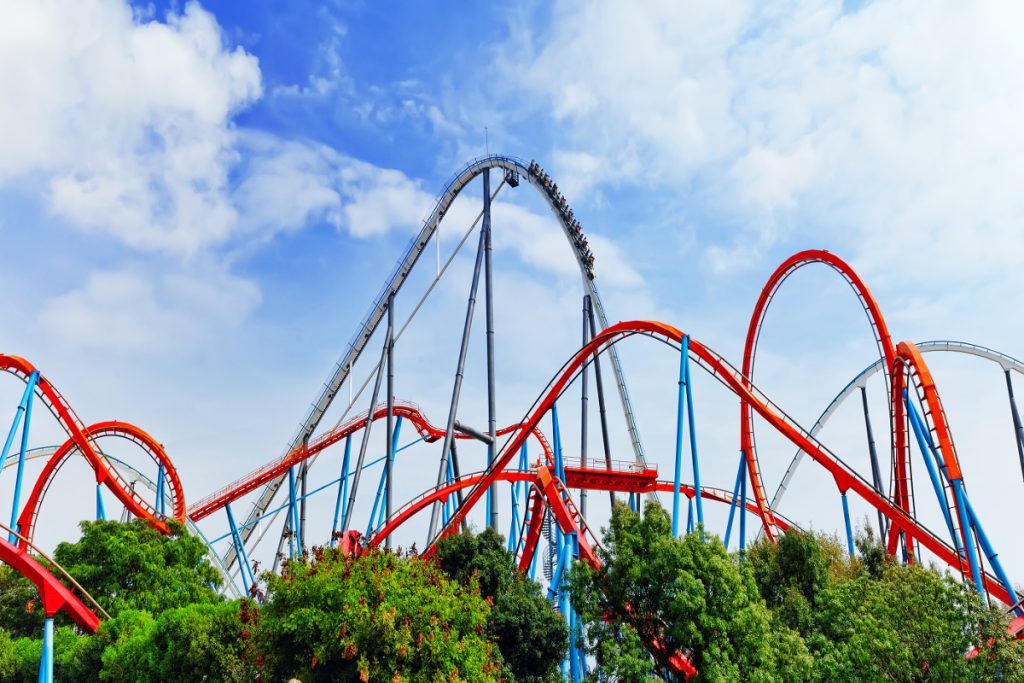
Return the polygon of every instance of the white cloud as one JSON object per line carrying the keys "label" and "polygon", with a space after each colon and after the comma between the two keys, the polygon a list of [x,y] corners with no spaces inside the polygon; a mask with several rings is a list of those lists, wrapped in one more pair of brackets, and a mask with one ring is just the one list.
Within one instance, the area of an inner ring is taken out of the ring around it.
{"label": "white cloud", "polygon": [[[325,18],[332,23],[329,37],[317,48],[313,72],[309,74],[305,85],[293,83],[275,86],[271,92],[274,97],[286,97],[323,98],[339,91],[351,93],[353,86],[352,80],[346,73],[340,54],[341,42],[348,32],[344,24]],[[327,9],[321,8],[320,12],[326,15]]]}
{"label": "white cloud", "polygon": [[248,132],[243,136],[246,159],[242,180],[232,194],[232,198],[239,212],[241,228],[248,233],[271,235],[280,231],[293,231],[303,228],[311,218],[323,218],[335,224],[339,224],[342,199],[336,181],[339,155],[329,147],[308,142],[284,141],[271,136]]}
{"label": "white cloud", "polygon": [[[899,266],[913,278],[962,278],[986,274],[994,267],[1012,270],[1024,248],[1024,233],[1017,225],[1024,201],[1014,180],[1024,174],[1024,130],[1017,121],[1024,108],[1024,45],[1015,31],[1024,10],[1016,3],[920,4],[902,0],[880,0],[851,13],[838,0],[806,0],[767,8],[751,3],[646,3],[638,8],[613,2],[563,2],[554,6],[551,25],[533,35],[528,28],[514,32],[521,47],[499,67],[505,83],[515,83],[515,101],[540,100],[542,109],[563,125],[556,133],[560,150],[632,170],[623,176],[647,189],[666,188],[693,199],[709,221],[744,226],[739,236],[723,236],[705,248],[714,262],[739,268],[757,261],[767,248],[785,241],[842,246],[871,272],[886,273]],[[586,164],[571,170],[599,187],[606,179],[589,180]]]}
{"label": "white cloud", "polygon": [[[548,273],[564,277],[580,277],[580,272],[571,248],[560,226],[551,216],[538,215],[518,205],[506,202],[495,202],[493,210],[497,224],[493,233],[494,248],[514,251],[525,263]],[[602,285],[616,287],[640,287],[644,281],[614,241],[600,235],[588,233],[587,238],[595,257],[595,269],[599,274],[599,281]]]}
{"label": "white cloud", "polygon": [[417,226],[434,205],[434,197],[420,189],[419,184],[397,170],[383,169],[357,160],[349,159],[339,172],[341,193],[345,201],[341,213],[343,226],[356,236],[361,237],[382,234],[397,225]]}
{"label": "white cloud", "polygon": [[75,227],[116,238],[135,248],[189,255],[225,241],[236,227],[236,216],[228,194],[228,172],[236,157],[231,116],[262,93],[257,60],[239,48],[227,49],[215,18],[192,2],[160,21],[140,22],[125,3],[116,0],[50,1],[6,4],[0,34],[0,92],[0,181],[28,178],[48,185],[50,209]]}
{"label": "white cloud", "polygon": [[40,312],[40,322],[45,332],[61,342],[63,347],[114,354],[125,352],[187,352],[201,342],[211,340],[219,332],[233,327],[246,317],[260,301],[260,294],[255,285],[222,272],[187,272],[171,273],[156,277],[141,270],[125,269],[93,272],[82,287],[47,301]]}

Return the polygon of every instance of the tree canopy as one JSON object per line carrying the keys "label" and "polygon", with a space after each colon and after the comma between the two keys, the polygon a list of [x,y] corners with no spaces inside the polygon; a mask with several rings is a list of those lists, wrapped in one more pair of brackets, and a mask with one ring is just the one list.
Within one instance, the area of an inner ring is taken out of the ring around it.
{"label": "tree canopy", "polygon": [[471,589],[475,585],[492,607],[487,619],[487,632],[498,647],[505,666],[504,673],[508,679],[525,683],[561,680],[559,666],[567,651],[568,635],[565,622],[543,595],[540,585],[517,570],[512,553],[505,548],[505,539],[489,528],[477,535],[467,531],[447,537],[438,544],[436,558],[441,569],[450,577]]}
{"label": "tree canopy", "polygon": [[199,603],[215,603],[224,600],[218,591],[223,581],[206,557],[207,547],[202,540],[188,533],[182,524],[168,519],[169,533],[163,535],[144,520],[135,519],[126,523],[114,521],[85,521],[80,524],[82,535],[77,542],[59,544],[54,553],[54,560],[61,565],[113,616],[125,609],[145,610],[154,614],[178,607]]}
{"label": "tree canopy", "polygon": [[319,549],[311,558],[287,563],[281,575],[267,574],[267,600],[259,611],[259,637],[269,680],[284,680],[293,676],[305,682],[346,680],[373,681],[497,681],[500,665],[492,644],[484,636],[489,607],[477,590],[466,591],[443,574],[435,564],[413,557],[404,558],[389,552],[373,550],[354,558],[332,549]]}
{"label": "tree canopy", "polygon": [[[587,625],[589,650],[603,669],[620,680],[646,680],[652,672],[664,679],[674,675],[669,659],[676,653],[687,654],[704,681],[781,681],[800,680],[811,661],[797,634],[784,628],[771,631],[771,617],[748,567],[716,541],[704,542],[697,533],[679,539],[672,536],[670,516],[654,502],[648,502],[642,516],[616,504],[609,527],[603,531],[602,547],[598,552],[603,565],[597,570],[576,562],[568,581],[574,605]],[[636,645],[658,642],[657,653],[644,667]]]}
{"label": "tree canopy", "polygon": [[[262,574],[267,591],[260,599],[226,600],[218,593],[218,576],[205,557],[205,545],[175,524],[165,537],[143,523],[92,522],[83,524],[81,540],[60,545],[54,555],[112,614],[92,637],[59,620],[55,632],[55,674],[60,680],[161,682],[282,680],[321,681],[504,681],[508,683],[550,683],[561,679],[559,665],[567,650],[566,624],[535,582],[518,572],[501,536],[491,531],[456,534],[440,543],[432,560],[373,549],[357,558],[323,547],[285,564],[280,574]],[[791,530],[775,542],[754,542],[743,556],[728,553],[715,536],[673,538],[668,513],[649,502],[642,516],[616,505],[599,551],[599,569],[576,563],[563,586],[581,617],[585,648],[600,667],[602,681],[672,680],[669,656],[682,653],[699,669],[697,681],[906,681],[1024,681],[1024,644],[1006,636],[1007,614],[985,605],[966,582],[930,567],[895,563],[866,528],[857,538],[854,559],[834,537]],[[40,658],[41,610],[34,586],[7,567],[0,567],[0,681],[35,682]]]}
{"label": "tree canopy", "polygon": [[[649,502],[642,516],[618,505],[603,536],[602,566],[598,571],[577,563],[569,582],[575,604],[587,623],[588,648],[604,669],[605,680],[636,681],[671,678],[666,654],[654,658],[642,647],[656,640],[665,644],[665,653],[686,652],[699,671],[698,681],[1019,681],[1024,680],[1024,643],[1010,640],[1006,633],[1007,615],[996,607],[988,608],[966,583],[928,566],[896,564],[865,528],[857,538],[858,558],[850,559],[835,538],[791,529],[775,543],[764,541],[753,544],[744,557],[727,554],[716,536],[703,541],[697,533],[674,539],[668,515],[658,505]],[[963,656],[978,645],[977,657]]]}

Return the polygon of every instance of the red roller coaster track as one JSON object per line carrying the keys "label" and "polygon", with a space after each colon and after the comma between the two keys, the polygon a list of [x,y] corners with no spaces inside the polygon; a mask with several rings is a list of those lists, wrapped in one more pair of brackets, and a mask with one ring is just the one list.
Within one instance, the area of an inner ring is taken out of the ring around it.
{"label": "red roller coaster track", "polygon": [[[161,444],[145,431],[129,423],[117,421],[105,421],[90,426],[81,430],[89,442],[95,443],[97,439],[104,437],[117,437],[128,440],[137,445],[163,468],[169,479],[173,513],[173,518],[181,522],[185,521],[185,502],[176,471]],[[36,523],[42,502],[50,485],[61,468],[72,455],[81,452],[77,440],[67,439],[49,459],[38,477],[17,521],[22,534],[30,540],[34,537]],[[159,521],[158,516],[146,517],[155,523]]]}
{"label": "red roller coaster track", "polygon": [[[167,528],[154,506],[137,494],[98,447],[95,440],[64,398],[44,375],[40,375],[35,390],[68,435],[67,449],[76,448],[86,459],[95,472],[96,483],[105,485],[133,515],[147,520],[164,532]],[[144,441],[156,444],[166,468],[166,475],[180,509],[175,512],[180,520],[184,521],[184,494],[175,468],[163,453],[163,448],[147,435]],[[36,368],[23,358],[0,354],[0,369],[16,376],[26,383]],[[34,509],[33,516],[38,512]]]}
{"label": "red roller coaster track", "polygon": [[[221,509],[226,505],[286,473],[290,468],[315,456],[327,448],[342,441],[347,437],[365,428],[369,422],[384,419],[387,415],[387,406],[378,406],[372,413],[354,418],[326,432],[308,444],[302,445],[202,499],[190,506],[188,515],[194,521],[198,521]],[[394,406],[394,416],[409,420],[423,439],[429,443],[443,438],[445,432],[430,423],[415,404],[398,402]],[[532,433],[542,447],[546,461],[550,463],[553,457],[550,445],[541,432],[535,429]],[[512,425],[497,431],[497,436],[503,436],[517,429],[521,425]],[[471,434],[455,434],[456,439],[472,439]]]}

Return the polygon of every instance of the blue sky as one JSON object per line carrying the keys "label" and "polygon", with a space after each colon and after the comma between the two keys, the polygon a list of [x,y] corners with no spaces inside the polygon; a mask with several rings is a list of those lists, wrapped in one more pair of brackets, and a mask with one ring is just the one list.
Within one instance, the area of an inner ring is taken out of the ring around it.
{"label": "blue sky", "polygon": [[[1015,305],[1021,288],[1024,69],[1016,6],[806,1],[762,7],[755,3],[426,3],[140,3],[94,0],[14,4],[0,11],[0,185],[0,239],[9,257],[0,274],[1,348],[31,359],[62,388],[87,422],[114,417],[136,421],[166,442],[192,500],[279,453],[401,251],[449,175],[488,149],[539,161],[556,178],[593,240],[600,286],[611,319],[658,318],[688,330],[738,364],[749,312],[767,275],[789,254],[808,247],[828,248],[852,262],[875,291],[897,339],[962,338],[1024,357]],[[540,199],[521,190],[501,195],[495,214],[501,423],[517,419],[578,341],[578,279]],[[763,336],[758,384],[807,425],[850,377],[873,359],[870,333],[848,289],[820,270],[796,275],[775,304]],[[1001,377],[996,369],[965,359],[936,358],[934,363],[970,483],[1006,539],[1012,538],[995,501],[1020,493]],[[442,422],[472,257],[466,250],[409,333],[399,391]],[[671,359],[626,348],[645,433],[665,473],[671,446]],[[706,482],[730,486],[737,430],[731,398],[709,396],[700,421],[712,455]],[[824,479],[810,478],[790,513],[828,531],[837,528],[838,504]],[[863,429],[853,412],[824,439],[840,452],[863,452]],[[765,468],[780,476],[790,449],[764,436]],[[426,452],[410,468],[409,496],[433,468]],[[469,377],[467,416],[479,417],[480,377]],[[467,200],[441,242],[449,250],[471,203]],[[48,522],[55,540],[70,529],[56,514]],[[1006,548],[1022,573],[1024,555]],[[85,502],[67,516],[88,516]]]}

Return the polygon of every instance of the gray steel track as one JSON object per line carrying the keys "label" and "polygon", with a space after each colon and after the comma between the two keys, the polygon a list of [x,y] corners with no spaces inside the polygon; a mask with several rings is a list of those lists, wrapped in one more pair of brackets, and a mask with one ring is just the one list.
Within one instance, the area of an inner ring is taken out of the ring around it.
{"label": "gray steel track", "polygon": [[[530,171],[530,164],[510,156],[493,155],[473,160],[454,175],[445,186],[431,213],[424,222],[418,235],[413,238],[387,279],[342,355],[333,368],[285,451],[296,448],[314,433],[385,314],[388,298],[399,291],[437,230],[439,224],[463,188],[479,175],[492,168],[514,173],[538,190],[545,199],[569,242],[581,273],[584,288],[591,299],[601,329],[608,327],[608,319],[594,280],[589,277],[583,254],[573,238],[573,229],[564,219],[556,203],[555,195],[547,189],[541,179]],[[645,463],[645,456],[618,353],[613,347],[609,355],[636,461]],[[243,542],[247,543],[257,527],[252,523],[266,512],[284,481],[283,476],[266,484],[242,525]],[[225,559],[230,568],[235,558],[232,550]]]}

